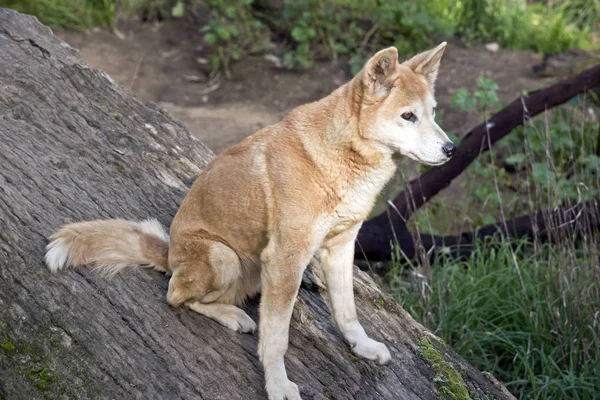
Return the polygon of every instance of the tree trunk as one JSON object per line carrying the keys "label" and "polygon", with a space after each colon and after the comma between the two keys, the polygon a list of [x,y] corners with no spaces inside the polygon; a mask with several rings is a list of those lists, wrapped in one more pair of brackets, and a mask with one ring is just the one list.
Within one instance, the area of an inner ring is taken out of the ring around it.
{"label": "tree trunk", "polygon": [[[139,399],[265,399],[262,371],[257,356],[257,336],[235,333],[187,309],[171,309],[165,300],[168,278],[151,270],[130,269],[108,280],[85,268],[52,275],[42,264],[47,235],[64,223],[101,218],[139,219],[154,216],[168,226],[190,183],[214,155],[156,105],[143,105],[103,73],[86,66],[74,51],[34,18],[0,8],[0,197],[0,399],[62,398]],[[290,378],[298,383],[305,399],[438,399],[442,393],[454,392],[459,398],[464,388],[473,399],[513,398],[491,375],[477,371],[418,324],[390,298],[384,295],[367,275],[357,270],[355,280],[358,310],[367,331],[390,347],[394,359],[387,367],[356,359],[331,321],[329,309],[322,297],[324,291],[308,273],[295,306],[286,361]],[[251,317],[258,319],[256,301],[246,307]]]}

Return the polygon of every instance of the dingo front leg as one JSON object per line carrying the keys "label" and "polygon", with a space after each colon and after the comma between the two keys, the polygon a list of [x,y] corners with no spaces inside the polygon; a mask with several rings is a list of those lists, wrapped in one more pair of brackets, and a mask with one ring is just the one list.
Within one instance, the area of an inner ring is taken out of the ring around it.
{"label": "dingo front leg", "polygon": [[353,276],[354,242],[361,223],[351,229],[327,241],[316,255],[323,271],[330,299],[334,321],[352,348],[352,352],[358,356],[384,364],[390,361],[391,357],[390,352],[384,344],[369,338],[358,320],[355,306],[353,288]]}
{"label": "dingo front leg", "polygon": [[310,256],[295,254],[294,241],[286,241],[287,243],[272,239],[262,255],[262,291],[260,307],[259,332],[259,356],[264,368],[266,387],[269,400],[302,400],[297,385],[288,379],[284,363],[284,356],[288,347],[289,329],[293,308],[300,284],[303,272],[309,260]]}

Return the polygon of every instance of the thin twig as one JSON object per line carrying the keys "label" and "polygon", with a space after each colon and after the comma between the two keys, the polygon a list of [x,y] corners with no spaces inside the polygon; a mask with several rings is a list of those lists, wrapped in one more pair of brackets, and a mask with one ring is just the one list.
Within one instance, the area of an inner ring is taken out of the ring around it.
{"label": "thin twig", "polygon": [[140,67],[146,54],[144,52],[140,58],[135,69],[133,76],[129,85],[129,90],[132,91],[134,83],[137,78]]}
{"label": "thin twig", "polygon": [[361,54],[364,49],[368,43],[372,35],[378,30],[380,26],[379,22],[376,22],[370,29],[366,34],[357,52],[357,54]]}

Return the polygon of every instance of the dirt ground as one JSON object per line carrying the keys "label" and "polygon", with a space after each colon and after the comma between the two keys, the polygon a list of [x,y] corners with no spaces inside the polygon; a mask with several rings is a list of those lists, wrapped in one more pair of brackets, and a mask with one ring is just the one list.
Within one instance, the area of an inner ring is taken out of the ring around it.
{"label": "dirt ground", "polygon": [[[80,51],[82,58],[93,67],[103,70],[117,82],[134,93],[139,100],[158,103],[188,127],[189,131],[216,153],[220,152],[263,127],[277,122],[295,106],[321,98],[351,78],[348,64],[342,63],[320,62],[307,71],[290,71],[279,68],[264,55],[247,57],[231,66],[231,79],[216,79],[210,76],[208,61],[209,50],[203,46],[198,27],[184,22],[172,22],[160,24],[131,24],[127,27],[119,27],[120,36],[108,30],[99,30],[87,33],[57,33],[69,44]],[[438,113],[442,112],[442,128],[460,137],[481,121],[474,112],[460,112],[450,108],[451,96],[459,87],[476,90],[476,78],[482,75],[493,79],[500,86],[499,95],[502,102],[510,102],[524,91],[546,86],[567,73],[583,58],[578,52],[571,52],[558,61],[559,68],[544,77],[532,73],[533,67],[542,63],[542,56],[534,53],[501,49],[492,53],[483,45],[467,48],[457,43],[449,43],[442,62],[436,89]],[[442,195],[452,204],[465,195],[458,178]],[[409,162],[410,178],[418,174],[415,166]],[[561,62],[567,67],[560,71]],[[275,50],[271,56],[279,56]]]}

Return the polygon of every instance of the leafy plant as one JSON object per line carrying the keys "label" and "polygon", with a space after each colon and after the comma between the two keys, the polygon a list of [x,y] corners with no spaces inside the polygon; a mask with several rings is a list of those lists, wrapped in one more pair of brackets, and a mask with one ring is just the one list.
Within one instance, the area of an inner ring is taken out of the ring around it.
{"label": "leafy plant", "polygon": [[581,10],[584,15],[598,15],[598,11],[593,11],[597,5],[583,4],[585,0],[560,0],[551,5],[540,2],[528,2],[524,0],[507,1],[503,0],[468,0],[457,2],[446,0],[425,0],[425,8],[432,17],[445,20],[451,25],[454,35],[462,37],[467,43],[478,41],[496,41],[503,47],[537,51],[541,53],[559,52],[569,48],[591,46],[590,33],[598,28],[588,21],[579,24],[578,13],[566,10]]}
{"label": "leafy plant", "polygon": [[[598,122],[585,123],[586,119],[577,100],[571,104],[556,110],[544,118],[537,118],[507,136],[483,157],[477,160],[467,171],[467,179],[461,182],[461,187],[467,190],[466,199],[458,201],[462,208],[470,210],[470,220],[473,225],[489,224],[502,216],[501,203],[507,217],[521,215],[523,209],[549,208],[565,202],[587,200],[600,196],[596,151]],[[479,77],[477,81],[478,90],[470,94],[466,89],[459,89],[452,95],[452,106],[461,110],[474,110],[486,120],[499,104],[497,95],[498,85],[487,78]],[[502,202],[504,196],[511,200]]]}
{"label": "leafy plant", "polygon": [[487,113],[493,110],[499,101],[497,94],[498,86],[495,82],[485,77],[481,76],[477,78],[477,85],[479,89],[471,94],[464,88],[459,89],[452,95],[451,104],[454,107],[464,111],[471,109],[475,109],[480,114],[487,118]]}
{"label": "leafy plant", "polygon": [[253,14],[252,6],[253,0],[207,0],[210,17],[209,23],[202,28],[204,42],[212,47],[213,51],[210,59],[212,67],[216,69],[222,68],[229,76],[229,66],[232,60],[238,60],[245,54],[264,32],[264,26]]}
{"label": "leafy plant", "polygon": [[433,35],[441,33],[450,35],[442,22],[429,16],[418,3],[405,1],[393,2],[368,1],[318,0],[300,0],[296,1],[286,0],[284,4],[283,19],[275,24],[277,30],[289,33],[291,48],[284,56],[284,64],[290,68],[297,66],[309,67],[315,58],[325,58],[336,60],[340,55],[352,54],[351,65],[353,74],[359,71],[364,63],[364,55],[385,46],[395,45],[401,53],[414,52],[431,44]]}

